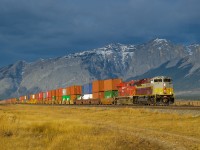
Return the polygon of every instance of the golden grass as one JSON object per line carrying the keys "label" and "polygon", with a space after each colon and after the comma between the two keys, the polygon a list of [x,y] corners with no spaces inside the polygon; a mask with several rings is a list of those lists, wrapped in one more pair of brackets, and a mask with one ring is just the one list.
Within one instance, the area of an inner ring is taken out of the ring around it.
{"label": "golden grass", "polygon": [[200,100],[176,100],[174,104],[172,105],[183,106],[200,106]]}
{"label": "golden grass", "polygon": [[147,109],[116,108],[118,109],[110,108],[97,108],[93,107],[89,108],[83,107],[65,106],[58,106],[14,105],[9,105],[5,106],[0,106],[0,149],[10,150],[11,149],[32,149],[41,150],[46,149],[50,150],[69,149],[114,149],[118,150],[133,149],[200,149],[200,115],[193,116],[191,115],[180,115],[172,113],[167,113],[153,112]]}

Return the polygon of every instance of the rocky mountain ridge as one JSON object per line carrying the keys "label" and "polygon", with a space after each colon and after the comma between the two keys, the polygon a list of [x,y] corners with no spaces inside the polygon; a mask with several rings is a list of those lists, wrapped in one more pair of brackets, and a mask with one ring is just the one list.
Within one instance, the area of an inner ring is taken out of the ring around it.
{"label": "rocky mountain ridge", "polygon": [[114,44],[110,44],[104,47],[60,57],[56,58],[46,59],[47,60],[41,59],[31,63],[20,61],[12,65],[6,67],[0,68],[0,99],[19,96],[25,94],[35,93],[39,91],[44,91],[60,87],[64,87],[75,84],[84,84],[96,79],[103,79],[120,77],[124,80],[127,80],[146,77],[151,77],[159,75],[165,75],[172,76],[174,80],[176,93],[182,93],[181,96],[190,91],[190,95],[199,90],[200,88],[200,45],[196,44],[187,46],[175,44],[165,39],[155,39],[146,43],[138,45],[127,45],[118,43]]}

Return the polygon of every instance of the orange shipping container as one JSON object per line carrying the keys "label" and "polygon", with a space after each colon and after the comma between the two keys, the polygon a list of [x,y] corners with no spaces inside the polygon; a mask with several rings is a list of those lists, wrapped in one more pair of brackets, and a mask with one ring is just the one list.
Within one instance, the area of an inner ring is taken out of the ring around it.
{"label": "orange shipping container", "polygon": [[102,80],[95,80],[97,81],[93,81],[92,84],[92,91],[93,93],[102,92],[104,91],[104,81]]}
{"label": "orange shipping container", "polygon": [[122,79],[107,79],[109,80],[104,80],[104,91],[109,91],[118,90],[117,86],[122,82]]}
{"label": "orange shipping container", "polygon": [[100,99],[104,98],[104,92],[96,92],[98,93],[93,93],[93,99]]}
{"label": "orange shipping container", "polygon": [[39,100],[39,93],[36,93],[35,95],[35,99],[38,100]]}
{"label": "orange shipping container", "polygon": [[56,90],[51,90],[51,96],[56,96]]}
{"label": "orange shipping container", "polygon": [[82,86],[71,86],[70,89],[70,95],[81,95],[82,93]]}
{"label": "orange shipping container", "polygon": [[59,89],[56,89],[56,97],[60,96],[59,95]]}
{"label": "orange shipping container", "polygon": [[59,97],[62,97],[63,88],[59,88]]}
{"label": "orange shipping container", "polygon": [[59,88],[57,89],[56,90],[56,97],[58,97],[62,96],[62,89],[64,88]]}
{"label": "orange shipping container", "polygon": [[62,101],[62,97],[60,96],[55,98],[57,99],[56,100],[60,102]]}
{"label": "orange shipping container", "polygon": [[66,90],[66,95],[71,95],[71,87],[67,87]]}

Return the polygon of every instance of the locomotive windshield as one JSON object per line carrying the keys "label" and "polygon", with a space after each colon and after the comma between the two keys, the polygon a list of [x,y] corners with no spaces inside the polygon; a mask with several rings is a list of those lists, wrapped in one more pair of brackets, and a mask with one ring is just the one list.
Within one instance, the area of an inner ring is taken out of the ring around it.
{"label": "locomotive windshield", "polygon": [[171,82],[171,79],[164,79],[164,82]]}
{"label": "locomotive windshield", "polygon": [[162,79],[154,79],[154,82],[162,82]]}

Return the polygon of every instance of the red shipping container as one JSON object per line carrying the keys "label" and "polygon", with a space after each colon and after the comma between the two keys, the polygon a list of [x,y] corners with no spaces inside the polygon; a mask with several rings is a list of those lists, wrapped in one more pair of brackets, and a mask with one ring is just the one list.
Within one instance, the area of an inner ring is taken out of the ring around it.
{"label": "red shipping container", "polygon": [[46,94],[47,100],[52,100],[52,95],[51,91],[47,91]]}
{"label": "red shipping container", "polygon": [[92,84],[92,91],[93,93],[102,92],[104,91],[104,80],[95,80],[97,81],[93,81]]}
{"label": "red shipping container", "polygon": [[38,100],[42,101],[43,99],[43,92],[39,92],[41,93],[38,93]]}

